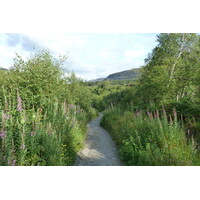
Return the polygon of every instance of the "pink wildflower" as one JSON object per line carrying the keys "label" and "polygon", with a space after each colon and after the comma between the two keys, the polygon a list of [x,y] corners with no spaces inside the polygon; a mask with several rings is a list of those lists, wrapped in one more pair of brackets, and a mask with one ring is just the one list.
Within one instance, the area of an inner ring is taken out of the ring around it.
{"label": "pink wildflower", "polygon": [[18,104],[17,106],[17,110],[20,112],[23,110],[22,105],[22,100],[18,94],[17,100]]}
{"label": "pink wildflower", "polygon": [[16,162],[16,160],[13,160],[12,166],[15,166]]}
{"label": "pink wildflower", "polygon": [[0,135],[1,139],[5,138],[7,136],[4,131],[0,131]]}
{"label": "pink wildflower", "polygon": [[7,115],[3,113],[2,116],[4,119],[10,119],[10,116]]}

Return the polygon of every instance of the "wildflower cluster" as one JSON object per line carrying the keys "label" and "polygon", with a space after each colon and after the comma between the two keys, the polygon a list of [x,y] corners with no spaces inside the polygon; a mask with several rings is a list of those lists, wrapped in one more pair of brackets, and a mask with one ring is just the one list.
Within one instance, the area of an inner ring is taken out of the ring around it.
{"label": "wildflower cluster", "polygon": [[23,110],[22,105],[22,100],[20,96],[18,94],[17,100],[17,104],[18,102],[17,107],[17,111],[21,112]]}
{"label": "wildflower cluster", "polygon": [[198,154],[196,151],[196,146],[193,140],[186,138],[184,128],[182,124],[178,122],[177,117],[177,112],[175,108],[173,110],[173,114],[168,116],[164,108],[161,112],[157,110],[153,112],[148,110],[145,112],[140,111],[136,111],[134,114],[129,111],[123,112],[122,110],[115,108],[106,111],[101,124],[111,133],[119,148],[120,156],[123,162],[128,165],[199,165],[199,159]]}
{"label": "wildflower cluster", "polygon": [[7,136],[5,131],[0,131],[0,135],[1,139],[3,139]]}

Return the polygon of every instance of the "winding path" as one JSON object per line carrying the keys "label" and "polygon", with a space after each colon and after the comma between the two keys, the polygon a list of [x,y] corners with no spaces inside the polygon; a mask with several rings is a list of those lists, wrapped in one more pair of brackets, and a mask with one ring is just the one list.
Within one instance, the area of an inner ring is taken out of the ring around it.
{"label": "winding path", "polygon": [[103,114],[101,113],[97,118],[91,121],[88,125],[88,134],[86,139],[85,146],[78,154],[75,164],[75,166],[120,166],[124,165],[120,162],[118,155],[117,150],[113,141],[111,137],[107,131],[100,126],[100,122],[102,118]]}

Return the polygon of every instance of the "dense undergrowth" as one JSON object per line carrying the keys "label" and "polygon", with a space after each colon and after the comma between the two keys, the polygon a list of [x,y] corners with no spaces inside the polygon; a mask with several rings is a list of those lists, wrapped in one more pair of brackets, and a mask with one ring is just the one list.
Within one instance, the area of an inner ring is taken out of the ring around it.
{"label": "dense undergrowth", "polygon": [[1,112],[0,117],[0,165],[24,166],[37,165],[50,166],[73,165],[77,153],[83,145],[86,129],[87,122],[96,115],[96,111],[91,106],[91,101],[89,100],[91,96],[90,92],[83,82],[78,79],[73,75],[65,79],[61,69],[62,62],[54,59],[48,51],[42,51],[32,56],[29,60],[25,61],[17,55],[13,66],[8,72],[0,71],[0,94],[0,108]]}
{"label": "dense undergrowth", "polygon": [[196,147],[194,140],[185,137],[185,132],[183,124],[177,121],[177,116],[175,111],[173,117],[167,117],[166,112],[162,113],[157,112],[153,113],[152,112],[144,113],[138,111],[134,113],[129,111],[124,112],[120,109],[114,108],[106,111],[102,120],[101,125],[105,128],[110,132],[118,147],[121,160],[128,165],[144,165],[151,166],[153,165],[158,166],[179,165],[177,166],[188,165],[199,165],[200,163],[199,155],[195,147]]}

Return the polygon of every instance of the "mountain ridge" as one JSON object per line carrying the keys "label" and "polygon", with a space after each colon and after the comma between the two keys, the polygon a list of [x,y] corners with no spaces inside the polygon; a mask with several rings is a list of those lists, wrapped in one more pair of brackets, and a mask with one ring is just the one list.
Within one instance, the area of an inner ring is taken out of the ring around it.
{"label": "mountain ridge", "polygon": [[139,76],[140,72],[140,69],[142,68],[133,68],[133,69],[121,71],[119,72],[113,73],[109,75],[105,78],[99,78],[91,80],[88,81],[91,82],[96,82],[100,81],[99,82],[108,80],[112,81],[113,80],[130,80],[135,79]]}

